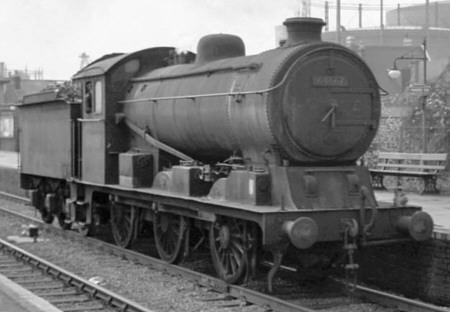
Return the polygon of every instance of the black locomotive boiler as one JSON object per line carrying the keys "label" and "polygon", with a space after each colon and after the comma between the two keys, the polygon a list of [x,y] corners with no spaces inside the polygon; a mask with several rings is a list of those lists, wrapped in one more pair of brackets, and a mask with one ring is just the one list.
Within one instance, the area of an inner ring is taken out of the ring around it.
{"label": "black locomotive boiler", "polygon": [[51,223],[56,216],[61,226],[76,229],[84,234],[94,234],[97,225],[109,222],[117,244],[126,248],[134,241],[142,224],[151,224],[158,253],[163,260],[172,263],[180,261],[200,242],[207,242],[217,274],[228,283],[240,282],[254,272],[262,251],[273,255],[273,266],[268,275],[269,287],[284,255],[297,256],[299,268],[307,269],[318,263],[322,266],[329,265],[343,253],[348,256],[347,269],[353,270],[352,255],[355,248],[408,240],[423,241],[431,236],[434,221],[420,207],[380,204],[376,202],[367,168],[355,164],[368,148],[377,132],[381,110],[378,84],[368,67],[358,55],[343,46],[321,41],[322,20],[313,18],[289,18],[285,22],[289,36],[284,46],[246,57],[244,44],[239,37],[222,34],[206,36],[199,41],[197,53],[176,53],[172,47],[158,47],[127,54],[109,55],[86,66],[72,78],[82,91],[82,102],[60,99],[54,91],[26,96],[20,110],[21,185],[31,191],[33,205],[40,211],[44,220]]}

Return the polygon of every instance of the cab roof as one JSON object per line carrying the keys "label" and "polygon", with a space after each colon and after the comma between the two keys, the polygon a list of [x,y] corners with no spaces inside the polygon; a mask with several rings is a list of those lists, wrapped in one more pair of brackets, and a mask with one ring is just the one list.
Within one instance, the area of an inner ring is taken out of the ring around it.
{"label": "cab roof", "polygon": [[106,74],[113,66],[120,62],[130,54],[118,53],[111,54],[107,55],[100,58],[89,64],[76,73],[72,78],[75,79],[83,78],[102,75]]}
{"label": "cab roof", "polygon": [[130,53],[114,53],[106,55],[96,60],[80,70],[71,78],[75,80],[78,79],[93,77],[96,76],[106,75],[119,65],[124,63],[134,58],[145,59],[150,59],[156,55],[161,55],[161,53],[165,55],[169,55],[169,52],[176,49],[172,47],[156,47],[154,48],[150,48]]}

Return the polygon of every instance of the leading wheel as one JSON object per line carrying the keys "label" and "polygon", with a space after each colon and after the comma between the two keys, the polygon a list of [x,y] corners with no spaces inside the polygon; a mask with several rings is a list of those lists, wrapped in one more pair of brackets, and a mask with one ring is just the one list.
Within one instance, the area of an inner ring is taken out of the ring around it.
{"label": "leading wheel", "polygon": [[164,212],[157,212],[154,216],[153,221],[154,237],[158,253],[161,259],[169,263],[177,263],[182,260],[184,252],[183,248],[186,235],[186,230],[187,226],[185,217]]}
{"label": "leading wheel", "polygon": [[225,218],[212,224],[210,230],[210,238],[209,236],[211,255],[215,269],[220,278],[229,283],[237,283],[245,277],[248,259],[246,242],[247,232],[245,221],[238,220],[231,218]]}
{"label": "leading wheel", "polygon": [[117,204],[111,204],[110,213],[112,230],[115,243],[119,246],[125,248],[129,247],[133,243],[137,236],[137,232],[138,218],[137,208],[129,206]]}

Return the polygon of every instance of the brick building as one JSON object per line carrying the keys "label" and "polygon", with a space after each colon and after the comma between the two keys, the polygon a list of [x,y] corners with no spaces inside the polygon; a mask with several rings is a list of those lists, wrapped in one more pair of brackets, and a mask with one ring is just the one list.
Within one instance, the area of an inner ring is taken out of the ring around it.
{"label": "brick building", "polygon": [[22,71],[15,70],[12,72],[8,72],[4,63],[0,62],[0,151],[18,151],[18,128],[17,111],[16,107],[21,103],[24,96],[29,94],[36,93],[42,90],[50,84],[55,84],[59,81],[51,80],[43,80],[42,70],[30,72],[26,70]]}

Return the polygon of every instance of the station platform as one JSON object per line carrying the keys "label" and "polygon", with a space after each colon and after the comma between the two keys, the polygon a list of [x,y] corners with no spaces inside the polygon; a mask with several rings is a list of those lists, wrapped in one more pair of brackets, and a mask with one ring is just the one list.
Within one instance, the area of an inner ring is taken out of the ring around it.
{"label": "station platform", "polygon": [[0,276],[0,311],[3,312],[61,312],[61,310],[52,305],[48,302],[41,298],[35,295],[12,281],[1,275]]}
{"label": "station platform", "polygon": [[15,152],[4,151],[0,151],[0,165],[1,167],[14,168],[18,168],[19,166],[19,154]]}
{"label": "station platform", "polygon": [[[434,220],[435,226],[435,232],[439,232],[448,234],[450,238],[450,196],[446,195],[438,195],[440,194],[432,195],[422,195],[414,193],[408,192],[407,191],[406,196],[408,199],[407,205],[414,205],[421,206],[423,210],[430,214]],[[393,202],[394,194],[393,192],[385,191],[375,191],[375,196],[378,202]]]}

